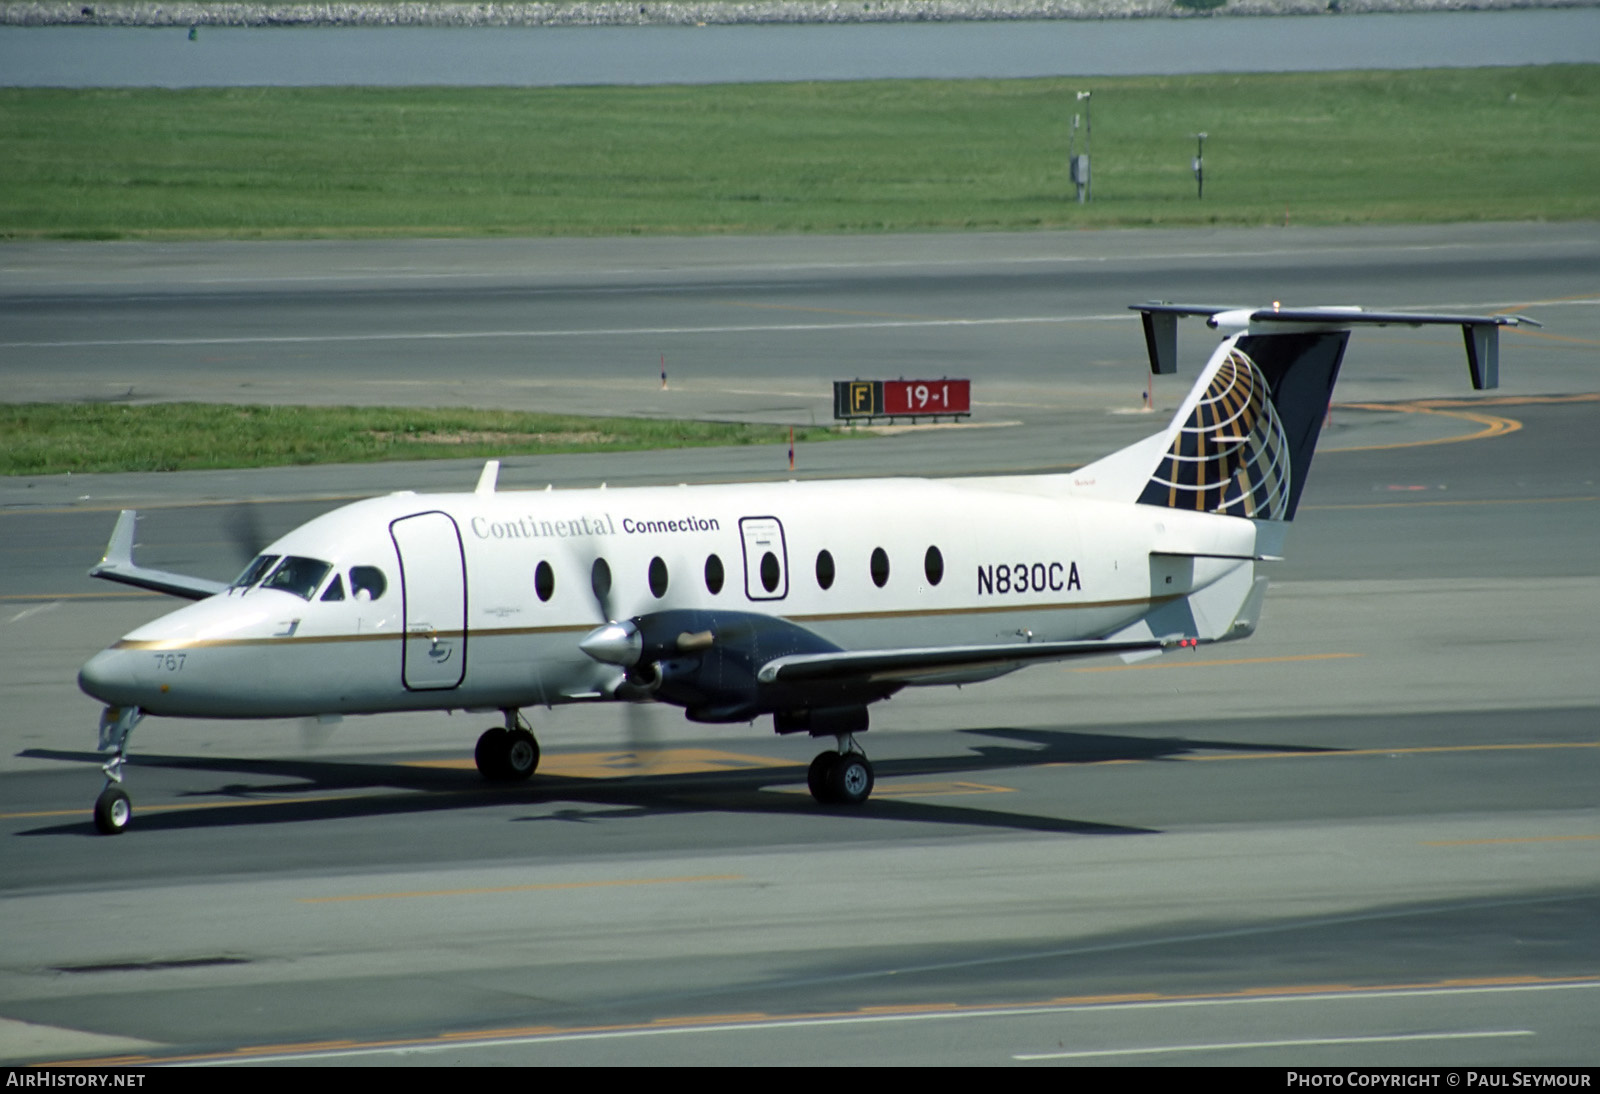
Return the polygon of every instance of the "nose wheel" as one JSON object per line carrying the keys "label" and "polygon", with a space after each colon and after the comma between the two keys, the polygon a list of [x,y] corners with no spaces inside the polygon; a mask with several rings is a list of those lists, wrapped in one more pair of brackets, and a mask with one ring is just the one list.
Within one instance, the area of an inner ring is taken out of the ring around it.
{"label": "nose wheel", "polygon": [[875,775],[871,764],[856,746],[853,738],[841,739],[841,750],[818,753],[808,769],[807,787],[819,804],[860,806],[867,801],[875,784]]}
{"label": "nose wheel", "polygon": [[540,749],[534,736],[522,722],[519,711],[507,711],[506,716],[507,726],[490,728],[481,735],[475,749],[475,764],[484,778],[492,782],[514,782],[526,780],[535,772],[540,759]]}
{"label": "nose wheel", "polygon": [[94,821],[97,829],[100,833],[108,835],[120,834],[131,823],[132,813],[131,801],[126,793],[116,786],[107,786],[97,798],[94,808]]}

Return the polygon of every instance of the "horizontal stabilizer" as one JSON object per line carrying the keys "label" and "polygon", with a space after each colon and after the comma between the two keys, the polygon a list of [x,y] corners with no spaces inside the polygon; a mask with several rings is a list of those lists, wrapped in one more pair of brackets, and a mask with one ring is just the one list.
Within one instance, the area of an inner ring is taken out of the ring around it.
{"label": "horizontal stabilizer", "polygon": [[1541,325],[1521,315],[1482,315],[1445,313],[1371,312],[1355,307],[1333,307],[1241,309],[1210,305],[1191,305],[1151,302],[1129,307],[1141,314],[1152,372],[1158,374],[1176,373],[1176,321],[1183,317],[1205,317],[1208,326],[1233,333],[1247,330],[1260,334],[1323,330],[1347,330],[1355,326],[1397,326],[1454,325],[1462,328],[1473,386],[1477,391],[1498,387],[1498,328]]}
{"label": "horizontal stabilizer", "polygon": [[138,566],[133,559],[134,538],[137,516],[136,510],[122,510],[101,561],[88,572],[89,576],[191,600],[200,600],[227,590],[227,584]]}
{"label": "horizontal stabilizer", "polygon": [[1236,554],[1193,550],[1153,550],[1149,552],[1152,557],[1211,559],[1234,561],[1268,561],[1275,562],[1284,560],[1282,555],[1274,554]]}

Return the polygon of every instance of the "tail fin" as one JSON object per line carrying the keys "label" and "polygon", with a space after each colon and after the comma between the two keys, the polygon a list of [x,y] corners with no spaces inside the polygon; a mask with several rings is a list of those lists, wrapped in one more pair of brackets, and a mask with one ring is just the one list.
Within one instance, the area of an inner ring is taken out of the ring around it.
{"label": "tail fin", "polygon": [[1348,339],[1348,331],[1236,336],[1221,346],[1174,419],[1167,450],[1137,499],[1144,504],[1261,519],[1288,520],[1294,515]]}
{"label": "tail fin", "polygon": [[1134,306],[1141,313],[1153,373],[1176,372],[1176,318],[1203,315],[1211,328],[1234,332],[1218,348],[1163,435],[1159,455],[1136,500],[1148,505],[1277,521],[1293,520],[1353,325],[1460,325],[1463,329],[1475,389],[1498,386],[1498,327],[1536,323],[1519,316],[1478,316],[1363,312],[1353,308],[1271,309],[1255,311],[1154,303]]}

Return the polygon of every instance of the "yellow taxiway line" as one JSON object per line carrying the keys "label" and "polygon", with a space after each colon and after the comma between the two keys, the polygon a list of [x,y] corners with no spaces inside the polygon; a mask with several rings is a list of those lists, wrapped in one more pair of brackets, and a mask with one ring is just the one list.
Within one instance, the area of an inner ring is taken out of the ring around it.
{"label": "yellow taxiway line", "polygon": [[1333,984],[1265,986],[1210,993],[1143,992],[1066,996],[1001,1004],[963,1004],[940,1002],[795,1013],[746,1012],[723,1014],[667,1016],[644,1022],[576,1026],[534,1025],[448,1032],[428,1037],[367,1040],[337,1039],[246,1046],[219,1052],[166,1055],[136,1054],[35,1063],[35,1067],[127,1067],[211,1063],[222,1064],[281,1059],[484,1046],[553,1041],[720,1031],[724,1030],[978,1018],[1110,1008],[1180,1007],[1339,998],[1490,993],[1600,988],[1600,979],[1591,974],[1572,976],[1512,976],[1460,978],[1367,985]]}
{"label": "yellow taxiway line", "polygon": [[509,886],[341,895],[335,896],[297,898],[297,903],[312,904],[360,902],[367,901],[543,892],[656,885],[738,881],[745,880],[742,874],[671,877],[618,879],[526,884]]}

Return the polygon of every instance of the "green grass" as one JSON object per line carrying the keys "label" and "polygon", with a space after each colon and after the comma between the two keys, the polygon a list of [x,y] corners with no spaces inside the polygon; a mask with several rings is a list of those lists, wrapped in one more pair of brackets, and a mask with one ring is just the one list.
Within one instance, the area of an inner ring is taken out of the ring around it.
{"label": "green grass", "polygon": [[[833,232],[1212,224],[1324,223],[1600,217],[1600,65],[1406,72],[982,81],[924,81],[632,88],[457,89],[0,90],[0,237],[88,239],[430,235]],[[1066,176],[1067,130],[1081,88],[1093,88],[1094,202],[1078,207]],[[1190,161],[1196,131],[1207,131],[1205,200],[1197,202]]]}
{"label": "green grass", "polygon": [[[683,421],[603,419],[503,411],[436,409],[213,405],[192,403],[144,405],[74,404],[0,404],[0,474],[23,475],[112,471],[158,471],[517,455],[758,444],[787,445],[789,435],[786,427]],[[796,442],[827,440],[843,435],[823,427],[795,430]]]}

